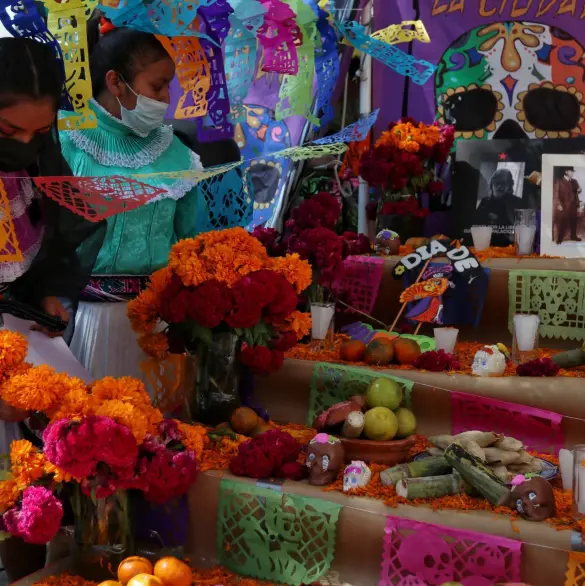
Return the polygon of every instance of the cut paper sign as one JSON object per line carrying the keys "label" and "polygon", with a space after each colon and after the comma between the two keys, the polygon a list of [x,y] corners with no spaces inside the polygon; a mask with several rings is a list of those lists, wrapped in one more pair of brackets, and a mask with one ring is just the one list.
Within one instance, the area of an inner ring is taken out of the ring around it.
{"label": "cut paper sign", "polygon": [[[62,68],[64,79],[65,77],[65,66],[63,60],[63,55],[58,41],[49,30],[43,18],[33,0],[0,0],[0,21],[8,33],[14,37],[21,37],[34,39],[35,41],[50,45],[54,48],[56,54]],[[60,108],[69,111],[73,110],[71,99],[64,85]]]}
{"label": "cut paper sign", "polygon": [[[585,553],[570,550],[564,586],[585,586]],[[581,542],[579,542],[579,546],[581,547]]]}
{"label": "cut paper sign", "polygon": [[383,274],[384,264],[384,259],[379,257],[361,256],[351,256],[345,259],[342,277],[335,282],[335,290],[341,289],[347,296],[346,302],[354,309],[369,314],[372,312],[377,298]]}
{"label": "cut paper sign", "polygon": [[391,25],[372,34],[371,37],[390,45],[415,41],[415,40],[426,43],[430,43],[430,38],[424,24],[420,19],[415,21],[404,21],[398,24]]}
{"label": "cut paper sign", "polygon": [[401,75],[411,78],[415,84],[423,85],[428,81],[437,69],[435,65],[427,61],[418,59],[397,48],[367,34],[366,29],[356,21],[351,21],[343,23],[336,19],[335,24],[337,28],[353,47],[362,52],[381,62]]}
{"label": "cut paper sign", "polygon": [[347,126],[340,131],[332,135],[315,140],[311,143],[319,145],[337,143],[344,143],[359,142],[365,140],[374,124],[376,123],[380,110],[378,109],[365,116],[361,117],[358,121]]}
{"label": "cut paper sign", "polygon": [[452,432],[454,436],[467,430],[492,431],[516,438],[524,443],[527,448],[542,453],[557,454],[565,443],[564,437],[561,427],[562,415],[549,411],[457,392],[451,392]]}
{"label": "cut paper sign", "polygon": [[388,516],[386,523],[382,557],[382,567],[378,586],[406,585],[411,586],[440,586],[447,583],[457,582],[467,586],[492,586],[497,583],[509,583],[520,582],[521,552],[522,543],[518,541],[469,531],[460,530]]}
{"label": "cut paper sign", "polygon": [[7,262],[22,262],[24,259],[19,243],[12,218],[12,212],[6,190],[3,182],[0,178],[0,263]]}
{"label": "cut paper sign", "polygon": [[180,91],[171,90],[171,107],[172,117],[178,119],[193,119],[207,114],[208,108],[207,96],[211,83],[211,78],[208,60],[198,38],[194,37],[175,37],[157,36],[175,63],[177,80],[180,87]]}
{"label": "cut paper sign", "polygon": [[289,6],[281,0],[261,0],[263,6],[267,9],[262,26],[257,30],[257,37],[263,49],[262,71],[291,75],[295,75],[298,71],[298,55],[294,40],[298,38],[299,30],[295,22],[295,14]]}
{"label": "cut paper sign", "polygon": [[87,36],[87,17],[85,8],[80,0],[71,0],[71,2],[61,4],[53,0],[47,0],[45,4],[49,12],[48,17],[48,28],[60,44],[64,60],[65,72],[65,87],[71,99],[75,115],[59,118],[58,123],[59,130],[74,130],[96,128],[98,123],[94,112],[89,108],[88,103],[92,96],[92,88],[89,65],[89,56]]}
{"label": "cut paper sign", "polygon": [[166,193],[166,189],[154,187],[127,177],[115,176],[108,177],[40,177],[34,178],[35,185],[48,197],[75,213],[92,222],[97,222],[120,213],[132,210],[145,204],[151,200]]}

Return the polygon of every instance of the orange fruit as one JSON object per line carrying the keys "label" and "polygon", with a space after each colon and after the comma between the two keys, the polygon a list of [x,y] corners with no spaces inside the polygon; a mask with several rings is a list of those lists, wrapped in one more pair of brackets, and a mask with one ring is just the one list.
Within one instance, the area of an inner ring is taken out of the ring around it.
{"label": "orange fruit", "polygon": [[97,585],[100,586],[122,586],[122,585],[119,581],[111,580],[107,580]]}
{"label": "orange fruit", "polygon": [[193,574],[191,569],[188,564],[174,557],[165,557],[157,561],[154,568],[154,573],[157,578],[159,578],[164,586],[191,586],[193,579]]}
{"label": "orange fruit", "polygon": [[117,576],[119,581],[124,586],[135,576],[141,574],[153,574],[153,565],[148,559],[137,556],[132,556],[123,560],[118,567]]}
{"label": "orange fruit", "polygon": [[243,435],[249,435],[261,422],[255,411],[248,407],[239,407],[231,415],[230,423],[233,430],[237,433]]}
{"label": "orange fruit", "polygon": [[393,343],[386,339],[374,339],[367,346],[365,354],[365,363],[372,365],[387,365],[393,360],[394,352]]}
{"label": "orange fruit", "polygon": [[340,356],[342,360],[350,362],[358,362],[363,361],[366,350],[366,345],[362,341],[358,340],[352,340],[343,343],[340,348]]}
{"label": "orange fruit", "polygon": [[147,574],[138,574],[131,579],[127,584],[127,586],[165,586],[161,580],[153,575]]}
{"label": "orange fruit", "polygon": [[411,339],[403,338],[399,338],[393,343],[394,351],[394,356],[397,362],[402,365],[412,365],[421,353],[421,349],[417,342]]}

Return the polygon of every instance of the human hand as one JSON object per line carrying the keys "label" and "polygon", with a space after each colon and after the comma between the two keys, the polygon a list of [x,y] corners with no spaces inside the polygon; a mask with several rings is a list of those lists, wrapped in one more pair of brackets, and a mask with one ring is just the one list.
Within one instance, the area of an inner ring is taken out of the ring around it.
{"label": "human hand", "polygon": [[9,405],[4,401],[0,398],[0,420],[11,422],[20,422],[25,420],[29,417],[29,413],[16,408]]}
{"label": "human hand", "polygon": [[563,211],[563,210],[562,206],[558,205],[557,208],[558,211]]}
{"label": "human hand", "polygon": [[[57,297],[50,296],[42,299],[40,304],[43,310],[49,315],[59,318],[65,322],[69,322],[69,314],[61,302]],[[63,336],[64,332],[65,331],[59,332],[50,331],[38,325],[32,326],[32,330],[39,331],[52,338]]]}

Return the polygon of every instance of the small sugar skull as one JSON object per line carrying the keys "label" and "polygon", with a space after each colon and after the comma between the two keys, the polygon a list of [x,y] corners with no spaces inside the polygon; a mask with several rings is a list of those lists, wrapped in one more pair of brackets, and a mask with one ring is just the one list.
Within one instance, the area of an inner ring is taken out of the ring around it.
{"label": "small sugar skull", "polygon": [[530,521],[542,521],[555,515],[555,500],[552,487],[549,482],[541,477],[537,476],[525,481],[513,487],[510,493],[507,505],[511,508],[516,509],[522,517]]}
{"label": "small sugar skull", "polygon": [[325,433],[319,433],[310,441],[307,453],[306,464],[309,469],[309,483],[316,486],[324,486],[333,483],[337,478],[338,474],[342,467],[344,462],[344,451],[342,443],[339,439]]}
{"label": "small sugar skull", "polygon": [[506,357],[500,350],[496,344],[491,346],[485,346],[475,354],[472,366],[472,373],[477,376],[487,377],[490,376],[498,376],[504,373],[506,366]]}
{"label": "small sugar skull", "polygon": [[398,254],[400,247],[400,238],[397,233],[387,229],[384,229],[379,232],[376,237],[374,243],[374,249],[377,254],[382,255],[393,255]]}
{"label": "small sugar skull", "polygon": [[343,487],[344,493],[353,489],[367,486],[371,478],[371,471],[365,463],[361,461],[352,461],[350,465],[345,468],[344,473]]}

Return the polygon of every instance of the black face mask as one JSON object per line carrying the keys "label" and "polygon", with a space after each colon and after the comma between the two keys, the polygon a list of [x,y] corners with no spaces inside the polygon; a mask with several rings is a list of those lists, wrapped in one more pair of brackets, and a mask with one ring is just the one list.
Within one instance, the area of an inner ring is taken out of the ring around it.
{"label": "black face mask", "polygon": [[37,135],[28,143],[23,143],[15,139],[9,138],[0,138],[0,171],[9,172],[13,171],[26,170],[37,162],[38,156],[44,145],[48,135]]}

